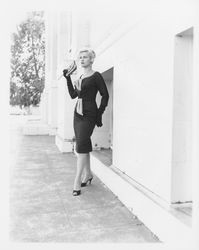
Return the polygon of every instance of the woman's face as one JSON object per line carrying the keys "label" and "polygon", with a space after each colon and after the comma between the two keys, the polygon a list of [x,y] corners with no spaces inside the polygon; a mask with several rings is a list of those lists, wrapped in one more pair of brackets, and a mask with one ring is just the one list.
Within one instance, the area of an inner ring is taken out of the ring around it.
{"label": "woman's face", "polygon": [[79,61],[80,59],[81,66],[85,68],[92,65],[92,59],[90,57],[88,52],[81,52],[79,56]]}

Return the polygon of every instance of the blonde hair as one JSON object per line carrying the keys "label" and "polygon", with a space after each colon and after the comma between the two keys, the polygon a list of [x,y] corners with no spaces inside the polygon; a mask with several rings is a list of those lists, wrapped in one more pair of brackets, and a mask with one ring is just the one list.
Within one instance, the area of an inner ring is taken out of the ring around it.
{"label": "blonde hair", "polygon": [[93,63],[96,56],[95,52],[93,52],[95,51],[89,48],[83,48],[79,50],[78,55],[78,60],[79,58],[81,53],[86,52],[89,54],[91,61],[92,59],[92,63]]}

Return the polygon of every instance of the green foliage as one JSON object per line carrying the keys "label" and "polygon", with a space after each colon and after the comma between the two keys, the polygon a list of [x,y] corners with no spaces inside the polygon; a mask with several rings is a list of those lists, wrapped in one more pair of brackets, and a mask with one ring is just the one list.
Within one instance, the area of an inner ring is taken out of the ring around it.
{"label": "green foliage", "polygon": [[11,57],[11,68],[10,91],[10,105],[18,105],[21,107],[26,107],[31,105],[35,105],[39,104],[40,100],[41,94],[44,88],[45,76],[45,37],[44,12],[29,12],[27,19],[20,23],[17,27],[17,32],[12,34]]}

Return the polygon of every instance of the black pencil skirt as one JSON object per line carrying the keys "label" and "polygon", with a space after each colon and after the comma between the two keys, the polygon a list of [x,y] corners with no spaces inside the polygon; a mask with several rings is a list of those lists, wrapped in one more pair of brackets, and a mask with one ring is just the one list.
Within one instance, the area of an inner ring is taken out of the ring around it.
{"label": "black pencil skirt", "polygon": [[88,153],[92,151],[92,147],[91,136],[93,132],[96,122],[96,121],[95,117],[84,116],[77,114],[79,113],[74,112],[74,118],[73,123],[75,135],[76,145],[76,152],[79,153]]}

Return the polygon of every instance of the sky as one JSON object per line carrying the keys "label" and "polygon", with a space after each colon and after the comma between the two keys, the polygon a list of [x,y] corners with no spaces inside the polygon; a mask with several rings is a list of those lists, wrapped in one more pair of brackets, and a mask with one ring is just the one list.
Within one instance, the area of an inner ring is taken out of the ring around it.
{"label": "sky", "polygon": [[15,11],[17,12],[13,13],[12,18],[11,17],[9,23],[10,27],[10,32],[15,32],[16,30],[16,26],[20,24],[21,22],[27,18],[27,11],[23,10],[25,11]]}

